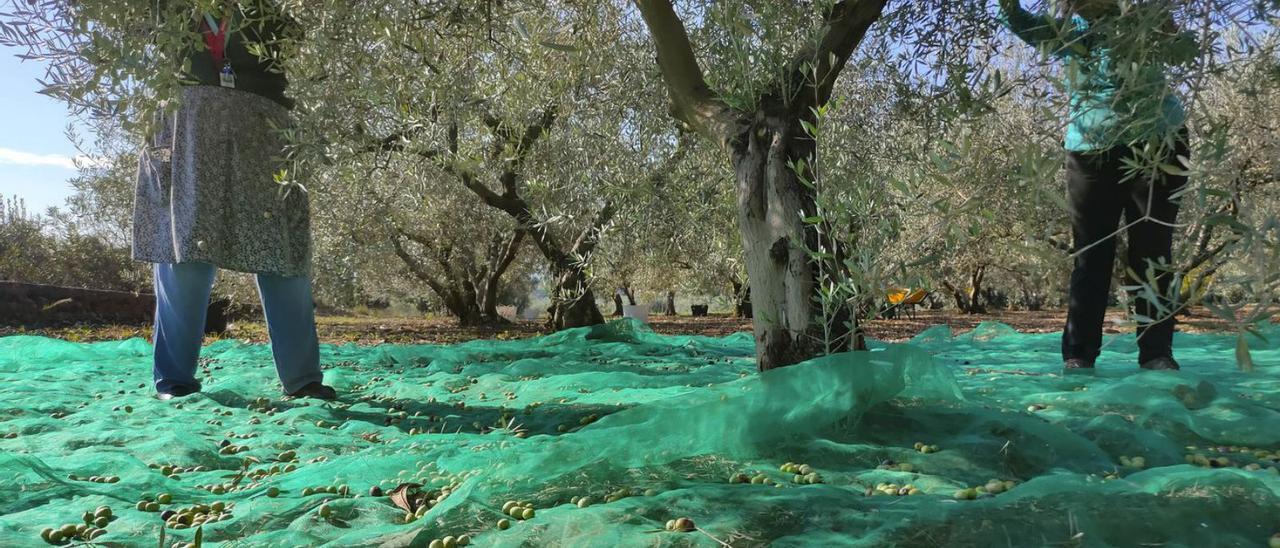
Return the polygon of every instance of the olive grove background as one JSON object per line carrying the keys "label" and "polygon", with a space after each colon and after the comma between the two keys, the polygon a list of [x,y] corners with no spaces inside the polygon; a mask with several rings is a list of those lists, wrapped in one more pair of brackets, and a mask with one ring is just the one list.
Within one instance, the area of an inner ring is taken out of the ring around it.
{"label": "olive grove background", "polygon": [[[660,314],[672,303],[712,303],[715,311],[753,313],[761,368],[785,365],[812,355],[861,346],[857,323],[884,313],[887,294],[901,287],[931,290],[931,303],[967,313],[999,308],[1061,307],[1072,252],[1062,185],[1063,75],[1053,62],[999,28],[993,3],[978,1],[601,1],[461,0],[368,2],[279,0],[278,4],[307,30],[282,56],[298,106],[286,181],[306,187],[313,205],[316,299],[328,310],[391,306],[454,317],[465,326],[501,322],[500,305],[564,328],[599,323],[621,306],[618,289]],[[10,198],[0,213],[0,279],[126,290],[147,290],[148,270],[127,260],[135,151],[155,110],[171,107],[184,47],[203,47],[187,24],[198,11],[222,9],[213,0],[9,0],[0,11],[0,40],[49,65],[45,92],[61,99],[94,130],[79,145],[95,162],[82,168],[72,201],[53,212],[30,212]],[[1172,68],[1171,79],[1189,107],[1193,148],[1174,264],[1157,267],[1178,275],[1173,302],[1204,307],[1242,335],[1270,319],[1280,286],[1280,68],[1275,1],[1192,0],[1170,4],[1180,25],[1198,36],[1202,52],[1193,64]],[[243,276],[223,274],[218,292],[252,302],[252,287]],[[1147,55],[1144,16],[1133,3],[1132,56]],[[1030,9],[1058,9],[1055,4],[1023,2]],[[1141,169],[1183,169],[1154,163]]]}

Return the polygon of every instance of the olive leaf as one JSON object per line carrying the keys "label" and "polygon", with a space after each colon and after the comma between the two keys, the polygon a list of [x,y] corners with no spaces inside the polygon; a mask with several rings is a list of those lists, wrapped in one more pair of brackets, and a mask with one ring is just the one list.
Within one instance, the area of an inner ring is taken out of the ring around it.
{"label": "olive leaf", "polygon": [[1237,363],[1240,370],[1246,372],[1254,372],[1254,366],[1253,361],[1248,344],[1245,333],[1243,332],[1238,334],[1235,355]]}
{"label": "olive leaf", "polygon": [[410,513],[414,513],[422,504],[422,496],[416,491],[422,484],[412,483],[405,483],[399,485],[390,492],[388,496],[391,501],[398,507]]}

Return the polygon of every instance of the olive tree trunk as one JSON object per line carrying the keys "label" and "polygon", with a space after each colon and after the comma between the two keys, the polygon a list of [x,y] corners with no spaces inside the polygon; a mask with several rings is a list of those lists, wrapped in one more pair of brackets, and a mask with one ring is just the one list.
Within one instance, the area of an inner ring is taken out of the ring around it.
{"label": "olive tree trunk", "polygon": [[836,3],[824,14],[820,40],[801,49],[775,82],[761,93],[756,111],[744,111],[727,106],[707,84],[684,25],[669,0],[635,0],[655,45],[659,68],[668,89],[672,115],[726,151],[736,176],[739,227],[744,243],[758,365],[761,371],[783,366],[856,345],[858,340],[852,312],[846,307],[833,311],[815,302],[820,268],[807,251],[817,249],[817,233],[801,219],[815,213],[815,190],[801,182],[793,166],[812,166],[816,142],[802,130],[802,121],[814,123],[814,109],[827,103],[838,75],[872,23],[878,19],[888,0],[848,0]]}
{"label": "olive tree trunk", "polygon": [[[503,165],[498,179],[502,192],[496,192],[477,178],[476,174],[451,163],[444,164],[444,169],[459,178],[465,187],[481,198],[486,204],[510,215],[530,238],[548,262],[555,283],[552,288],[549,324],[555,330],[595,325],[605,322],[590,287],[587,266],[605,225],[610,222],[615,212],[612,202],[606,201],[592,222],[580,234],[572,245],[564,246],[556,235],[534,217],[532,208],[519,192],[525,162],[532,147],[551,127],[557,116],[556,108],[550,107],[543,111],[534,123],[516,127],[494,116],[485,116],[485,124],[495,139],[489,156]],[[456,156],[458,149],[458,128],[454,123],[449,130],[449,153]]]}
{"label": "olive tree trunk", "polygon": [[753,319],[753,313],[749,287],[735,277],[731,281],[734,306],[734,310],[733,317],[738,318],[749,319]]}
{"label": "olive tree trunk", "polygon": [[614,295],[613,293],[614,310],[612,314],[613,317],[621,317],[623,314],[623,302],[620,294],[615,290]]}
{"label": "olive tree trunk", "polygon": [[[451,315],[464,327],[498,325],[511,323],[497,313],[497,297],[503,277],[518,253],[525,232],[517,228],[508,239],[497,234],[486,250],[485,262],[481,267],[467,249],[460,250],[447,245],[443,246],[424,236],[397,227],[390,236],[395,253],[415,277],[424,283],[434,292]],[[434,270],[430,268],[411,251],[405,241],[417,243],[424,254],[438,264]]]}

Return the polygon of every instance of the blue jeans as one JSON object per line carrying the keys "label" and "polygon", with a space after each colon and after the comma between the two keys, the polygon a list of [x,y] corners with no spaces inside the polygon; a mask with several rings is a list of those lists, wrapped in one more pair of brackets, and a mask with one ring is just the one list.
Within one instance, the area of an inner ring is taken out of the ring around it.
{"label": "blue jeans", "polygon": [[[200,390],[200,382],[195,377],[211,290],[217,269],[214,265],[202,263],[179,263],[175,264],[154,264],[156,304],[154,336],[155,346],[153,375],[157,392],[191,392]],[[310,279],[306,277],[284,277],[258,273],[257,283],[267,323],[272,352],[280,380],[286,393],[292,393],[313,382],[322,381]]]}

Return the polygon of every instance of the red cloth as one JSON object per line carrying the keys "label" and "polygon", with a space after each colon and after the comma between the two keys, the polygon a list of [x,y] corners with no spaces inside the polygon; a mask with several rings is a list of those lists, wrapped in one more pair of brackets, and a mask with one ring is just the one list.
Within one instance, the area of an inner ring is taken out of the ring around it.
{"label": "red cloth", "polygon": [[224,18],[216,32],[209,25],[207,20],[204,24],[206,30],[203,32],[206,42],[213,57],[215,66],[215,70],[220,70],[224,63],[225,56],[226,36],[228,20]]}

